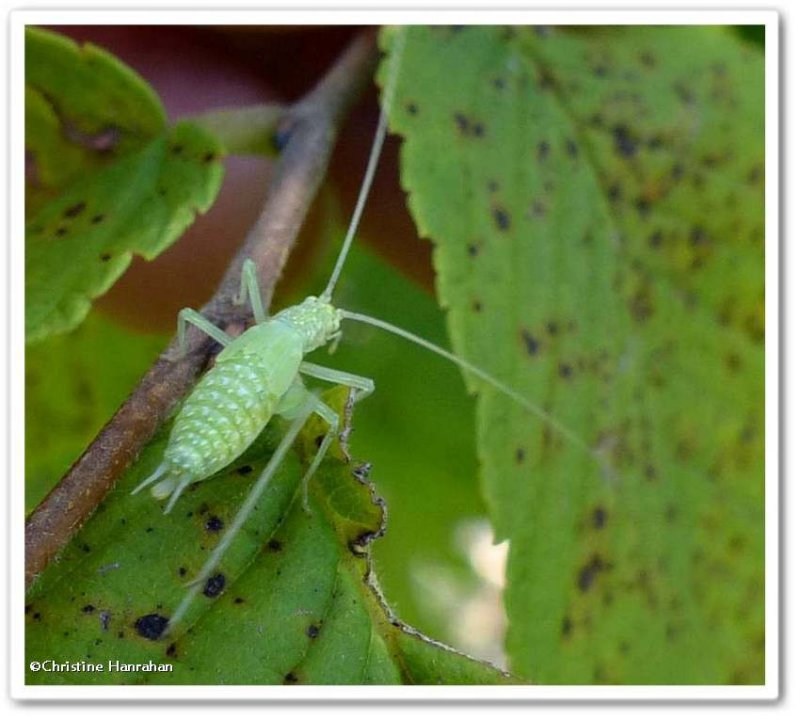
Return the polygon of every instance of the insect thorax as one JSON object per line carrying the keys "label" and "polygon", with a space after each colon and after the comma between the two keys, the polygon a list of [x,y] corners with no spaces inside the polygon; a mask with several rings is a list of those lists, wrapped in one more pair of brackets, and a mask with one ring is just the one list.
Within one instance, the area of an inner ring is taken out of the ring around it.
{"label": "insect thorax", "polygon": [[273,319],[288,323],[302,335],[304,340],[304,352],[307,353],[324,345],[330,341],[338,334],[341,320],[341,313],[329,303],[317,297],[311,296],[298,305],[290,307],[276,314]]}

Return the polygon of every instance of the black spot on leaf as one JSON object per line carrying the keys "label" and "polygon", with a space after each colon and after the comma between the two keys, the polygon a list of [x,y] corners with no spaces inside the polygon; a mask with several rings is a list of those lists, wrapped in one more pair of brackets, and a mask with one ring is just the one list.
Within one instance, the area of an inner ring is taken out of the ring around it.
{"label": "black spot on leaf", "polygon": [[225,587],[226,581],[224,574],[220,573],[212,576],[207,579],[202,593],[207,597],[212,598],[216,597],[221,594]]}
{"label": "black spot on leaf", "polygon": [[268,541],[267,546],[268,549],[274,552],[278,552],[282,550],[283,546],[280,540],[273,538]]}
{"label": "black spot on leaf", "polygon": [[562,619],[561,634],[563,638],[568,638],[572,634],[573,628],[573,624],[572,619],[568,616],[566,616]]}
{"label": "black spot on leaf", "polygon": [[623,157],[629,158],[635,156],[638,150],[638,142],[632,137],[630,129],[625,125],[619,124],[612,127],[612,135],[617,153]]}
{"label": "black spot on leaf", "polygon": [[572,158],[576,158],[578,154],[578,147],[576,142],[571,139],[567,139],[565,146],[566,152],[568,156]]}
{"label": "black spot on leaf", "polygon": [[168,618],[158,614],[150,614],[139,617],[134,623],[134,627],[139,635],[149,640],[158,640],[167,628],[168,622]]}
{"label": "black spot on leaf", "polygon": [[605,527],[608,519],[608,514],[606,510],[601,506],[597,506],[592,513],[592,524],[595,529],[601,529]]}
{"label": "black spot on leaf", "polygon": [[542,201],[537,199],[532,202],[530,209],[530,215],[533,217],[543,217],[546,213],[546,206]]}
{"label": "black spot on leaf", "polygon": [[467,117],[462,113],[458,112],[453,115],[457,127],[459,131],[465,134],[469,131],[470,123]]}
{"label": "black spot on leaf", "polygon": [[654,312],[653,302],[647,286],[640,286],[629,299],[628,304],[628,309],[633,320],[639,323],[645,322],[651,318]]}
{"label": "black spot on leaf", "polygon": [[537,85],[540,90],[544,92],[554,90],[557,86],[557,82],[555,77],[550,69],[545,67],[540,67],[537,76]]}
{"label": "black spot on leaf", "polygon": [[647,197],[643,196],[638,196],[635,201],[635,207],[640,217],[644,219],[649,215],[651,208],[651,202]]}
{"label": "black spot on leaf", "polygon": [[692,227],[689,239],[692,246],[696,247],[708,244],[709,242],[708,236],[704,229],[701,226],[697,225]]}
{"label": "black spot on leaf", "polygon": [[651,68],[655,66],[656,62],[656,58],[650,51],[645,51],[640,54],[639,59],[642,65],[646,67]]}
{"label": "black spot on leaf", "polygon": [[578,589],[582,592],[587,592],[591,589],[600,573],[611,568],[598,554],[594,554],[579,570],[577,581]]}
{"label": "black spot on leaf", "polygon": [[505,232],[511,227],[511,217],[507,209],[501,206],[495,206],[492,211],[493,216],[495,223],[499,230]]}
{"label": "black spot on leaf", "polygon": [[740,370],[742,365],[742,361],[741,357],[738,353],[734,352],[729,352],[725,357],[725,365],[730,372],[735,373]]}
{"label": "black spot on leaf", "polygon": [[522,329],[521,335],[527,354],[533,356],[537,354],[539,350],[540,344],[539,340],[526,329]]}
{"label": "black spot on leaf", "polygon": [[210,532],[214,532],[215,533],[221,531],[224,527],[224,522],[217,516],[211,516],[205,523],[205,529]]}
{"label": "black spot on leaf", "polygon": [[320,628],[318,624],[312,624],[307,627],[306,631],[306,635],[311,639],[316,639],[320,633]]}
{"label": "black spot on leaf", "polygon": [[546,141],[542,140],[538,145],[537,152],[537,158],[539,162],[543,162],[549,157],[550,153],[550,144]]}
{"label": "black spot on leaf", "polygon": [[68,207],[63,213],[64,218],[74,218],[81,214],[85,210],[86,206],[86,202],[82,201]]}
{"label": "black spot on leaf", "polygon": [[675,92],[681,102],[686,105],[692,105],[695,101],[695,96],[692,90],[682,82],[677,82],[672,86]]}

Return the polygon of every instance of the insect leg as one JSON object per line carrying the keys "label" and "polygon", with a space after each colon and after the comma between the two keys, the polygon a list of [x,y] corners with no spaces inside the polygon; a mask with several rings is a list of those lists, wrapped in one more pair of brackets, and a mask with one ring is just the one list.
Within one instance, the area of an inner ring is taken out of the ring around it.
{"label": "insect leg", "polygon": [[225,552],[248,518],[267,486],[269,482],[291,447],[309,416],[316,410],[314,396],[310,396],[294,420],[245,500],[225,534],[209,556],[195,579],[189,583],[189,589],[169,622],[168,631],[180,622],[194,598],[218,565]]}
{"label": "insect leg", "polygon": [[178,319],[177,332],[179,345],[182,351],[186,349],[186,339],[185,335],[187,322],[192,324],[223,346],[227,346],[233,339],[221,329],[217,327],[202,315],[196,311],[190,308],[184,308],[179,312]]}
{"label": "insect leg", "polygon": [[[357,402],[371,394],[374,390],[374,383],[372,379],[306,362],[302,362],[299,369],[300,373],[322,380],[350,387],[354,391],[352,401]],[[303,480],[303,508],[308,513],[308,483],[325,455],[338,430],[339,420],[338,415],[329,407],[319,400],[314,411],[329,423],[330,429],[323,440],[317,453]]]}
{"label": "insect leg", "polygon": [[264,308],[258,280],[257,269],[255,264],[250,258],[243,262],[240,291],[234,301],[238,304],[244,304],[248,296],[256,323],[261,324],[265,322],[268,318]]}
{"label": "insect leg", "polygon": [[302,505],[303,509],[306,513],[310,513],[308,501],[308,484],[324,458],[330,446],[338,431],[339,425],[339,415],[330,407],[313,395],[309,394],[314,401],[313,408],[313,412],[319,416],[328,424],[329,428],[319,445],[318,449],[301,482],[302,494]]}
{"label": "insect leg", "polygon": [[317,379],[347,386],[356,389],[355,401],[359,401],[371,394],[374,390],[375,385],[372,379],[341,371],[307,362],[302,362],[299,368],[299,372]]}

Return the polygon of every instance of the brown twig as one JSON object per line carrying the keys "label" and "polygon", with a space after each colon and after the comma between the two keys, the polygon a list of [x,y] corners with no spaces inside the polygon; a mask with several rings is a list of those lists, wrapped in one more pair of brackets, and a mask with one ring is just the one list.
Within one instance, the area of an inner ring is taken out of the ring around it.
{"label": "brown twig", "polygon": [[[254,260],[258,268],[265,304],[269,305],[272,293],[312,201],[325,175],[336,135],[346,113],[367,82],[377,61],[374,33],[366,32],[355,39],[316,88],[288,110],[280,125],[287,130],[289,139],[283,150],[263,211],[225,275],[215,295],[202,310],[204,315],[219,326],[240,331],[249,319],[249,311],[233,302],[240,280],[242,263],[248,257]],[[172,341],[130,396],[60,482],[33,512],[26,524],[26,587],[30,585],[81,526],[188,391],[208,360],[215,343],[194,332],[188,335],[189,347],[186,353],[179,352],[176,338]]]}

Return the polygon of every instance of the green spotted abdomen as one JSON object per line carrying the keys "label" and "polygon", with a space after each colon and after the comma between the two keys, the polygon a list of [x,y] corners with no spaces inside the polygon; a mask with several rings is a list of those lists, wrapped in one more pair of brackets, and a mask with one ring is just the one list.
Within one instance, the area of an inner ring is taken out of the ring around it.
{"label": "green spotted abdomen", "polygon": [[264,367],[263,358],[249,353],[237,355],[219,363],[203,377],[185,403],[174,423],[165,457],[172,473],[183,475],[189,474],[196,480],[201,480],[216,472],[234,460],[247,448],[266,425],[286,388],[270,387],[270,368]]}

